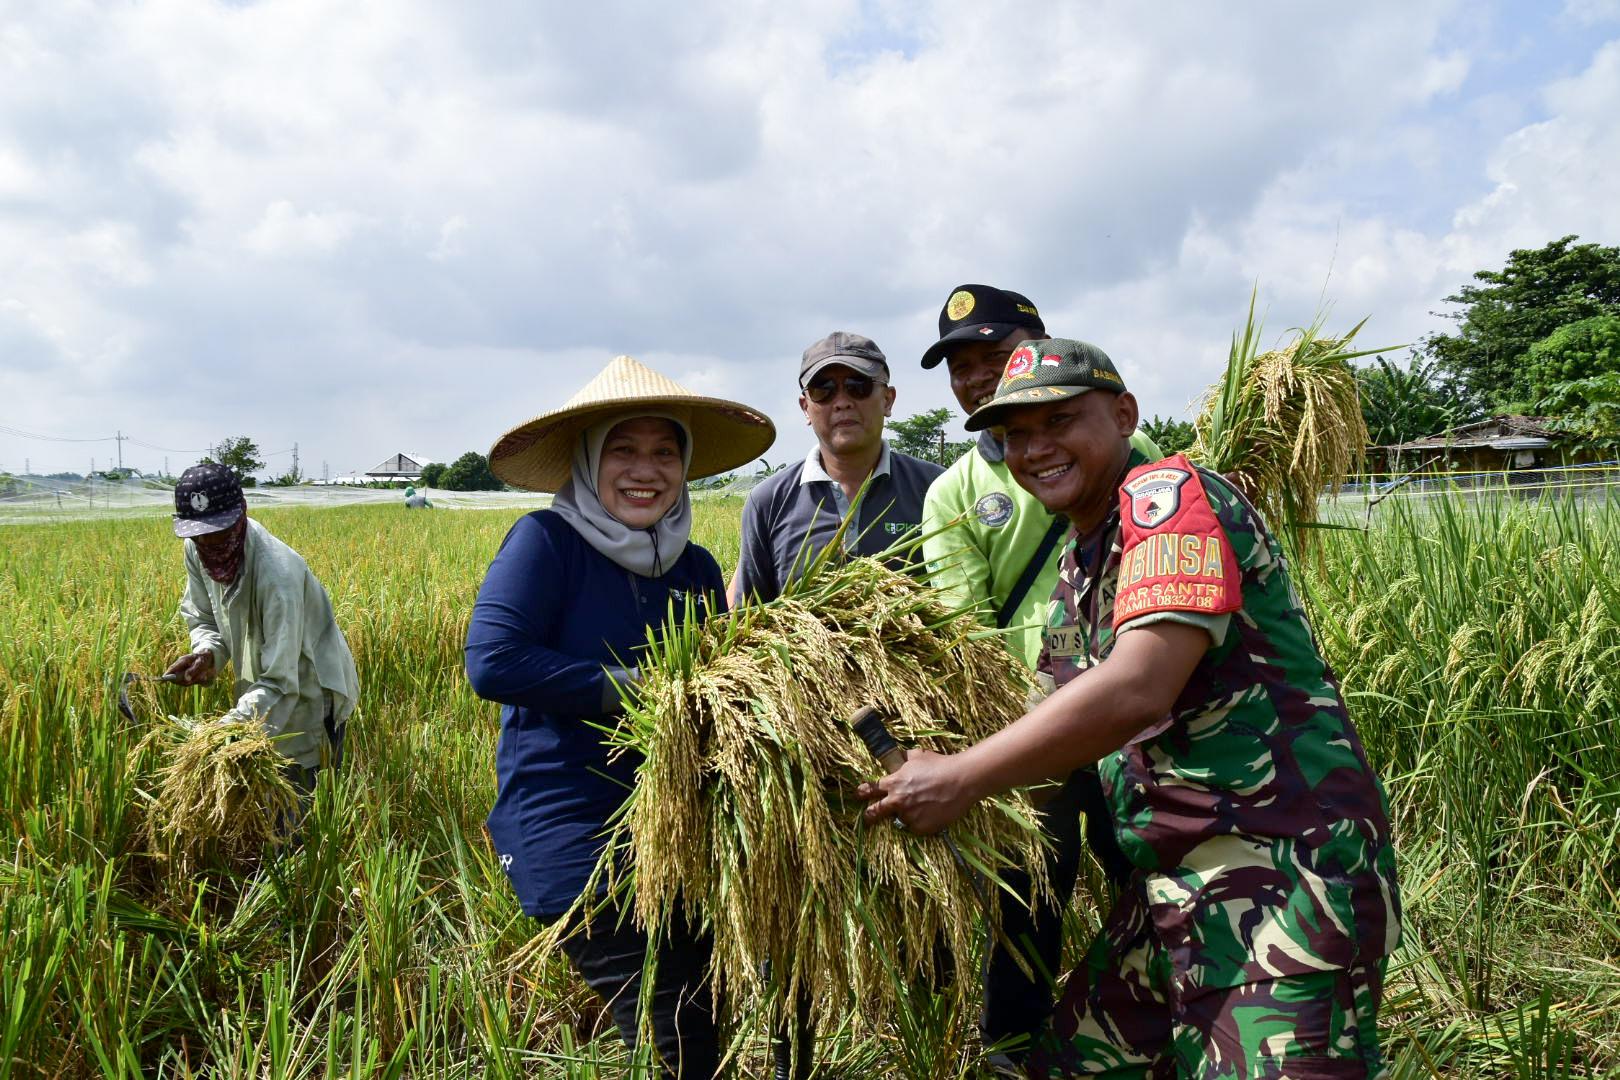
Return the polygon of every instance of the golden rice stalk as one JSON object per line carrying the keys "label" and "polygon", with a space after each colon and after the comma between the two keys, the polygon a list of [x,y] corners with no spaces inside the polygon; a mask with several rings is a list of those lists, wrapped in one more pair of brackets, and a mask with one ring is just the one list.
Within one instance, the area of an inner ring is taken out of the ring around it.
{"label": "golden rice stalk", "polygon": [[881,1029],[914,986],[946,984],[965,1010],[976,994],[976,959],[985,920],[994,920],[997,879],[1012,865],[1042,875],[1041,844],[1028,798],[1020,793],[981,803],[949,831],[962,863],[943,839],[865,825],[855,787],[881,770],[846,720],[865,703],[879,707],[899,744],[950,752],[987,736],[1022,715],[1030,677],[1003,645],[968,613],[952,613],[920,582],[866,557],[837,563],[825,557],[806,578],[777,600],[697,623],[672,624],[641,658],[643,677],[615,739],[642,758],[638,778],[598,872],[619,883],[633,882],[639,922],[664,927],[684,906],[713,929],[715,979],[738,1012],[780,1022],[797,994],[807,995],[818,1027],[829,1032],[855,1014],[862,1030]]}
{"label": "golden rice stalk", "polygon": [[1197,438],[1189,457],[1232,481],[1275,527],[1308,528],[1316,523],[1318,499],[1325,492],[1336,492],[1362,461],[1369,437],[1360,405],[1354,370],[1348,361],[1379,350],[1349,351],[1352,342],[1365,320],[1337,339],[1321,335],[1321,319],[1309,327],[1294,331],[1294,339],[1281,348],[1261,353],[1252,294],[1247,321],[1240,333],[1235,332],[1223,378],[1207,392],[1195,425]]}
{"label": "golden rice stalk", "polygon": [[298,796],[286,773],[287,759],[278,752],[258,721],[222,717],[192,720],[170,717],[147,734],[131,753],[131,762],[140,760],[148,748],[156,750],[161,762],[155,776],[155,787],[144,815],[149,850],[168,860],[171,872],[185,876],[204,869],[246,871],[257,864],[265,848],[280,843],[299,812]]}

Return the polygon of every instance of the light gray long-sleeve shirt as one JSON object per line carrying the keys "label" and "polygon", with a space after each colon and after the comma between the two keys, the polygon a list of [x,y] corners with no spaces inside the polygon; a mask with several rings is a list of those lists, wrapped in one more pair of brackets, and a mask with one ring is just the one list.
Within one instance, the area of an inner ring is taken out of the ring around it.
{"label": "light gray long-sleeve shirt", "polygon": [[319,766],[327,739],[324,722],[330,700],[334,724],[342,725],[353,711],[358,694],[358,678],[350,650],[335,620],[330,599],[301,556],[250,518],[243,560],[237,579],[225,586],[206,574],[192,540],[184,542],[187,583],[179,609],[189,628],[192,651],[211,650],[217,671],[229,660],[234,663],[235,714],[261,719],[282,754],[307,767]]}

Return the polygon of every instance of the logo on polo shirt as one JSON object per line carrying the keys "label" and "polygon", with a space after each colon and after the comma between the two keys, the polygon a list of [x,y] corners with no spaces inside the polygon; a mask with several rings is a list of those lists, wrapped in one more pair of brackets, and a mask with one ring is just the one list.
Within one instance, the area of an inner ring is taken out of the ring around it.
{"label": "logo on polo shirt", "polygon": [[1001,528],[1011,520],[1014,510],[1014,504],[1010,497],[1002,492],[993,492],[980,498],[975,504],[975,514],[980,522],[989,528]]}

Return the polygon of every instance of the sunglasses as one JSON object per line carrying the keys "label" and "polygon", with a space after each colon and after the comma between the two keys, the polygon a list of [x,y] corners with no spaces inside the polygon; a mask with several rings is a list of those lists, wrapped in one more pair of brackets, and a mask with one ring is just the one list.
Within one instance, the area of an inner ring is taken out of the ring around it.
{"label": "sunglasses", "polygon": [[[852,400],[859,401],[868,399],[879,384],[878,380],[865,375],[851,374],[842,377],[841,381],[844,391]],[[817,377],[804,386],[804,395],[813,403],[822,404],[832,400],[837,393],[840,381],[831,377]]]}

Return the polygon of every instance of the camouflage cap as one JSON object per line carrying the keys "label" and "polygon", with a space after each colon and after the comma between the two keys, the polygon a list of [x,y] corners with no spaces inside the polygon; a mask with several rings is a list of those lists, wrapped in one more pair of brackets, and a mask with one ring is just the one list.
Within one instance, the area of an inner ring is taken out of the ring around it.
{"label": "camouflage cap", "polygon": [[1024,341],[1010,356],[993,398],[974,412],[963,425],[970,432],[1004,424],[1007,410],[1017,406],[1041,404],[1072,397],[1097,389],[1120,393],[1127,388],[1111,360],[1099,347],[1082,341],[1055,338]]}

